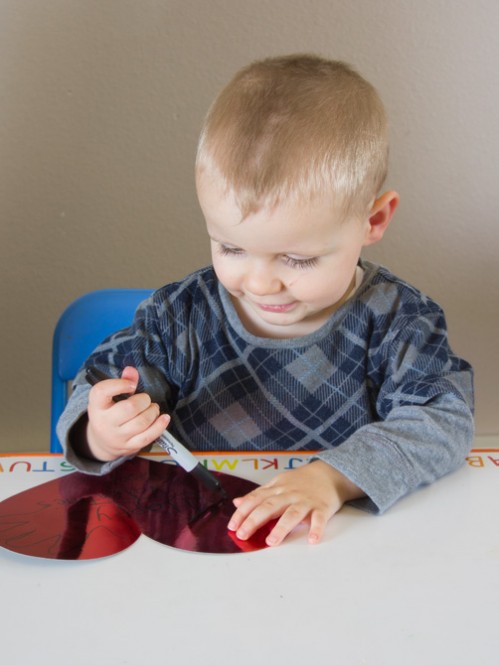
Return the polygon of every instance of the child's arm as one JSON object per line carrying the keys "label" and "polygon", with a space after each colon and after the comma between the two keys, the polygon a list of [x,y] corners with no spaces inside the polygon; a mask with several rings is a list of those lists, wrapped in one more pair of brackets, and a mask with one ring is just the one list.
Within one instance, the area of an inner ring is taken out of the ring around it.
{"label": "child's arm", "polygon": [[246,540],[260,527],[270,520],[278,518],[278,522],[269,534],[266,540],[267,544],[273,546],[280,544],[283,540],[297,525],[306,520],[310,523],[308,538],[309,543],[314,544],[321,541],[328,520],[337,512],[346,501],[365,496],[364,492],[333,467],[321,460],[317,460],[305,466],[279,475],[267,484],[258,488],[247,495],[233,500],[237,509],[230,520],[228,528],[236,533],[238,538]]}
{"label": "child's arm", "polygon": [[[370,512],[383,513],[400,498],[454,470],[462,464],[471,446],[473,438],[473,392],[471,367],[465,362],[454,356],[447,345],[445,321],[439,308],[425,310],[425,316],[404,319],[395,331],[388,330],[377,353],[373,355],[373,377],[382,377],[377,394],[376,410],[379,419],[360,427],[341,444],[325,449],[316,456],[324,466],[319,466],[317,461],[278,477],[273,482],[238,500],[231,526],[243,533],[247,524],[250,530],[270,519],[280,516],[277,537],[287,533],[305,517],[312,519],[309,538],[315,535],[314,524],[319,524],[319,535],[327,520],[347,501]],[[333,486],[322,483],[328,475]],[[302,480],[311,486],[301,487]]]}
{"label": "child's arm", "polygon": [[[163,432],[169,421],[168,415],[159,416],[159,405],[163,413],[171,413],[174,400],[172,396],[173,389],[164,371],[169,364],[158,321],[157,303],[164,304],[160,297],[150,297],[139,306],[130,327],[116,332],[101,343],[92,353],[74,380],[72,393],[57,425],[57,433],[68,462],[82,472],[100,475],[107,473],[151,443]],[[97,368],[114,378],[90,388],[86,376],[86,369],[91,366]],[[115,402],[113,398],[124,393],[133,395],[127,400]],[[138,375],[148,395],[142,394],[142,387],[136,395]],[[115,428],[115,436],[110,436],[109,427]]]}
{"label": "child's arm", "polygon": [[455,470],[463,464],[473,442],[473,419],[469,404],[455,395],[448,394],[436,397],[425,404],[402,405],[392,409],[384,421],[374,422],[359,429],[341,446],[318,453],[317,457],[336,468],[363,489],[366,496],[354,501],[354,505],[369,512],[382,514],[402,497],[422,487]]}
{"label": "child's arm", "polygon": [[[139,378],[138,371],[132,367],[125,367],[120,378],[101,381],[90,390],[88,405],[88,421],[85,434],[88,450],[94,459],[103,462],[110,462],[122,457],[134,455],[157,439],[167,426],[170,420],[168,415],[160,413],[160,407],[145,393],[135,393]],[[125,393],[132,395],[128,399],[117,402],[113,398]]]}

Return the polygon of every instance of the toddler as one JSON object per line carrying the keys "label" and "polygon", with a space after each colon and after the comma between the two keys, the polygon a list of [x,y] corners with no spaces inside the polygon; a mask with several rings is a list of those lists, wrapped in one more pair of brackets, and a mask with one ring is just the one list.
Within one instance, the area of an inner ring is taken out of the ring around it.
{"label": "toddler", "polygon": [[[403,496],[459,467],[470,448],[473,435],[472,368],[450,350],[443,311],[429,298],[387,270],[361,258],[362,249],[382,239],[400,199],[395,191],[382,191],[388,156],[387,123],[383,106],[374,88],[349,66],[312,55],[293,55],[257,61],[240,71],[215,100],[202,128],[196,164],[196,186],[211,245],[212,265],[159,289],[138,308],[132,325],[106,339],[86,362],[115,377],[89,388],[83,369],[75,379],[75,389],[57,428],[69,462],[80,470],[101,475],[153,443],[166,427],[193,451],[317,450],[310,464],[277,475],[271,482],[234,501],[235,510],[227,527],[245,540],[270,519],[278,519],[266,543],[277,546],[300,522],[308,521],[308,542],[319,543],[328,520],[346,503],[380,514]],[[127,401],[112,401],[120,393],[131,393]]]}

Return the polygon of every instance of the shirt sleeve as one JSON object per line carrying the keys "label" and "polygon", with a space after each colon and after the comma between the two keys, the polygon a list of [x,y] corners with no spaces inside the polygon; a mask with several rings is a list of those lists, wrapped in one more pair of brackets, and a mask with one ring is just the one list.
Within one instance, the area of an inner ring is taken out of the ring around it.
{"label": "shirt sleeve", "polygon": [[137,307],[132,325],[109,336],[97,347],[85,362],[75,378],[71,396],[57,424],[57,433],[62,445],[67,461],[80,471],[98,475],[107,473],[129,458],[123,457],[113,461],[104,463],[83,458],[76,453],[72,445],[73,428],[80,419],[84,417],[87,411],[90,387],[85,380],[85,372],[88,367],[95,366],[111,377],[119,377],[124,367],[129,365],[137,368],[140,375],[138,390],[146,390],[163,411],[171,411],[175,390],[168,373],[169,358],[160,329],[157,307],[153,295]]}
{"label": "shirt sleeve", "polygon": [[351,503],[369,512],[382,513],[402,497],[458,468],[464,461],[472,445],[474,431],[473,416],[473,381],[472,370],[468,363],[454,355],[449,347],[444,315],[438,308],[422,316],[406,317],[397,322],[396,328],[389,330],[383,343],[373,356],[372,365],[376,368],[371,375],[373,383],[377,383],[375,405],[378,420],[360,428],[339,446],[320,453],[317,457],[332,465],[364,491],[367,497]]}

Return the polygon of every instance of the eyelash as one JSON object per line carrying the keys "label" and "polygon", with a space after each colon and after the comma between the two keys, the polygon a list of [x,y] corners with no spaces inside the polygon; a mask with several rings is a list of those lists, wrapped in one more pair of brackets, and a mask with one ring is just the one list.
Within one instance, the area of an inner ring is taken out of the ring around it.
{"label": "eyelash", "polygon": [[219,253],[223,256],[237,256],[242,255],[243,251],[239,249],[225,246],[224,245],[220,245],[218,249]]}
{"label": "eyelash", "polygon": [[[285,264],[290,267],[296,269],[308,269],[314,267],[318,261],[318,257],[313,257],[305,259],[298,259],[288,256],[284,256],[283,259]],[[233,256],[235,257],[243,255],[243,250],[222,245],[219,245],[219,253],[223,256]]]}
{"label": "eyelash", "polygon": [[285,255],[284,260],[285,264],[293,268],[304,269],[312,268],[316,265],[318,261],[318,257],[313,257],[306,259],[296,259],[292,257],[286,256]]}

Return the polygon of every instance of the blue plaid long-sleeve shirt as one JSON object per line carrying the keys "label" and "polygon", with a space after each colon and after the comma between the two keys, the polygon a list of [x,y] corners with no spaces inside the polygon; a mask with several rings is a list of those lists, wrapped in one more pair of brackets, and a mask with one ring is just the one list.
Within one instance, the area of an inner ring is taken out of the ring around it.
{"label": "blue plaid long-sleeve shirt", "polygon": [[[228,296],[211,267],[197,271],[181,281],[164,286],[138,307],[132,326],[109,337],[94,352],[85,365],[95,365],[118,377],[126,365],[136,366],[142,379],[140,387],[173,416],[169,430],[193,450],[219,451],[312,450],[363,489],[367,497],[356,502],[359,507],[381,513],[402,496],[458,467],[463,461],[473,441],[473,417],[472,370],[468,363],[454,355],[449,347],[444,313],[436,303],[380,266],[363,261],[364,279],[353,297],[340,307],[318,331],[304,337],[288,339],[257,338],[244,329]],[[100,464],[76,458],[67,433],[86,410],[88,390],[82,371],[75,380],[75,390],[57,429],[69,461],[84,471],[103,474],[119,462]]]}

